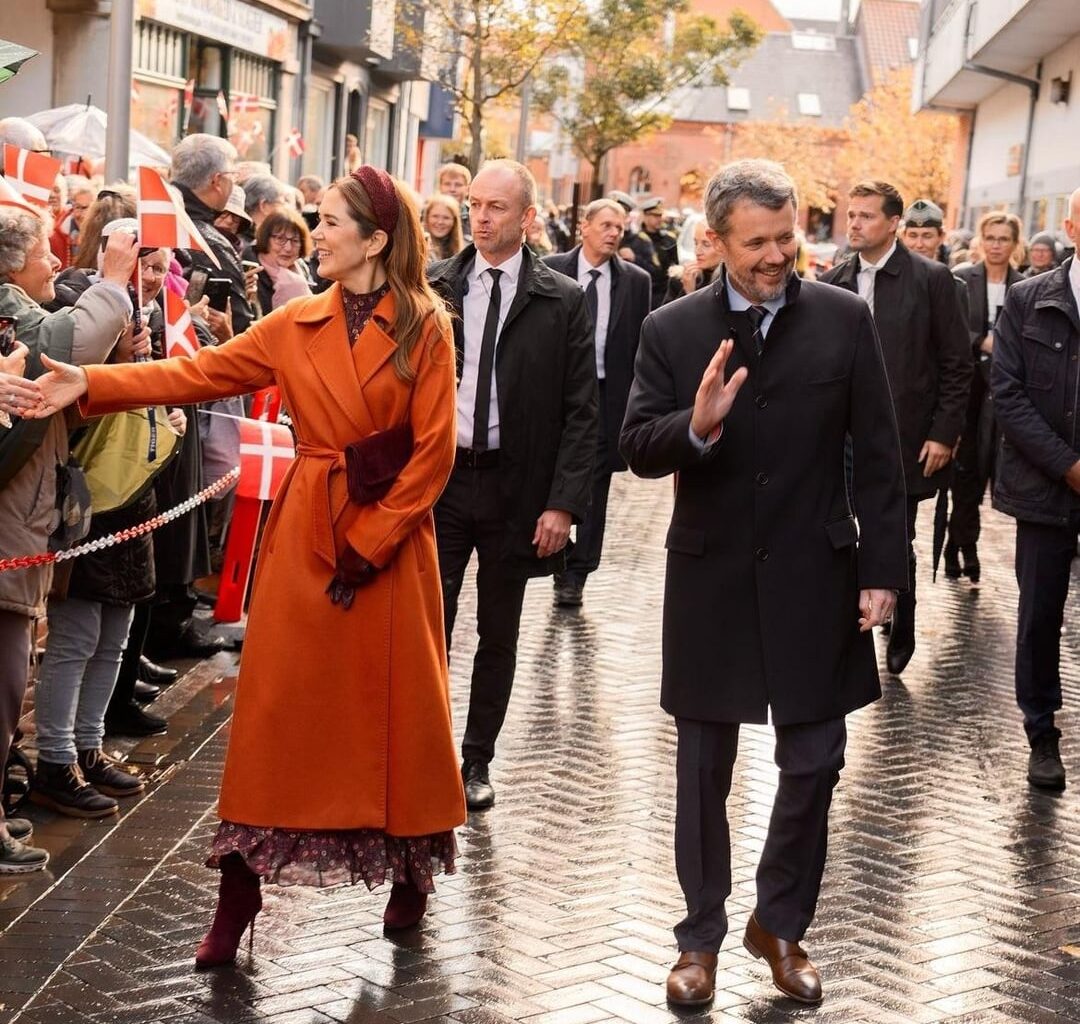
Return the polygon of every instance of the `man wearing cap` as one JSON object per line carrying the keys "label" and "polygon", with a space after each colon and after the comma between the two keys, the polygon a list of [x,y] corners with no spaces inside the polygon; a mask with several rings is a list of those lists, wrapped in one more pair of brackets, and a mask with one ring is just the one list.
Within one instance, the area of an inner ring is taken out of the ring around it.
{"label": "man wearing cap", "polygon": [[1005,302],[1007,291],[1023,277],[1012,264],[1012,257],[1020,244],[1021,222],[1015,214],[993,211],[981,217],[977,229],[983,255],[982,261],[955,269],[955,275],[967,288],[968,324],[973,364],[973,374],[964,429],[955,459],[953,487],[953,509],[949,524],[948,540],[944,550],[946,578],[957,579],[964,575],[977,584],[982,574],[976,546],[980,531],[980,506],[989,480],[996,434],[992,403],[988,402],[988,393],[994,325]]}
{"label": "man wearing cap", "polygon": [[944,213],[938,205],[929,200],[917,199],[904,213],[902,239],[908,249],[926,258],[948,265],[948,251],[945,245],[944,220]]}
{"label": "man wearing cap", "polygon": [[678,263],[677,238],[673,232],[663,228],[664,202],[663,197],[652,197],[642,202],[640,206],[642,216],[643,232],[652,243],[657,260],[649,270],[652,281],[652,309],[661,305],[667,288],[670,268]]}
{"label": "man wearing cap", "polygon": [[614,190],[606,197],[618,203],[626,213],[626,221],[624,233],[617,253],[622,259],[636,264],[652,276],[652,268],[659,265],[656,253],[651,241],[644,232],[635,228],[631,218],[637,207],[635,200],[625,192]]}
{"label": "man wearing cap", "polygon": [[578,281],[585,293],[586,304],[593,322],[600,409],[597,457],[594,467],[591,506],[577,529],[576,542],[568,554],[564,571],[555,576],[555,603],[564,608],[581,606],[583,588],[589,574],[598,568],[602,549],[608,496],[612,473],[627,468],[618,451],[618,440],[634,372],[634,363],[642,322],[650,311],[652,283],[647,272],[618,256],[616,250],[623,235],[626,216],[622,207],[611,199],[597,199],[585,209],[581,230],[581,245],[564,254],[552,254],[543,259],[548,266]]}
{"label": "man wearing cap", "polygon": [[214,224],[232,245],[237,255],[241,255],[247,243],[246,236],[251,227],[252,222],[245,209],[245,191],[240,185],[234,185],[229,198],[220,214],[214,219]]}
{"label": "man wearing cap", "polygon": [[1029,243],[1029,265],[1024,277],[1033,277],[1054,269],[1057,265],[1057,244],[1051,232],[1039,232],[1032,237]]}
{"label": "man wearing cap", "polygon": [[930,497],[947,484],[948,466],[964,425],[972,368],[970,342],[956,283],[947,267],[911,252],[897,242],[897,228],[905,208],[899,191],[887,182],[870,180],[857,183],[849,192],[848,235],[853,255],[821,276],[822,281],[860,294],[870,307],[883,350],[900,436],[908,501],[909,587],[898,599],[888,642],[887,667],[894,676],[903,672],[915,650],[915,559],[913,543],[919,501]]}

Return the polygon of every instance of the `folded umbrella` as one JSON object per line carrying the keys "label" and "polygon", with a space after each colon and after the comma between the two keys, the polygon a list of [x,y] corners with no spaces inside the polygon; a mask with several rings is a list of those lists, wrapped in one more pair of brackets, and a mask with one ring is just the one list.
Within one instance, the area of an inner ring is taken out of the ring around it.
{"label": "folded umbrella", "polygon": [[[44,133],[49,148],[54,152],[91,159],[105,158],[107,114],[99,108],[89,104],[71,104],[39,112],[25,118]],[[168,153],[139,132],[132,130],[130,134],[130,162],[132,166],[139,165],[169,166],[171,158]]]}
{"label": "folded umbrella", "polygon": [[0,40],[0,84],[14,76],[25,62],[33,57],[38,55],[38,51],[29,48],[6,40]]}

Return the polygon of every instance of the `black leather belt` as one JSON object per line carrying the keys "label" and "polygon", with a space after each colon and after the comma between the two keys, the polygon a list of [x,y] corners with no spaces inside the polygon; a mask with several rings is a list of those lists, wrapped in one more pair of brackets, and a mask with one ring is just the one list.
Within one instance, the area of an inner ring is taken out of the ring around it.
{"label": "black leather belt", "polygon": [[454,466],[472,469],[483,469],[497,466],[499,461],[499,449],[481,450],[457,447]]}

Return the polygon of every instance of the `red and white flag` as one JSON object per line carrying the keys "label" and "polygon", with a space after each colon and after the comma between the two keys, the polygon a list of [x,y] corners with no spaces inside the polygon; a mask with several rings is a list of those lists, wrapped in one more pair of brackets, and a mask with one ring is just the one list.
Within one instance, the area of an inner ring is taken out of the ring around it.
{"label": "red and white flag", "polygon": [[223,92],[219,91],[217,94],[216,99],[217,109],[220,116],[223,120],[228,121],[229,117],[229,108]]}
{"label": "red and white flag", "polygon": [[60,173],[61,161],[44,154],[33,152],[5,143],[4,148],[4,174],[7,181],[20,195],[21,199],[42,208],[47,208],[50,194],[55,185],[56,177]]}
{"label": "red and white flag", "polygon": [[289,134],[286,140],[289,153],[292,157],[300,157],[306,151],[306,144],[299,129],[294,128]]}
{"label": "red and white flag", "polygon": [[165,354],[167,358],[193,356],[200,347],[187,303],[179,296],[167,288],[164,289],[166,330],[165,335]]}
{"label": "red and white flag", "polygon": [[132,79],[130,96],[132,103],[139,103],[141,92],[137,81]]}
{"label": "red and white flag", "polygon": [[220,263],[191,220],[180,200],[157,171],[147,167],[138,167],[137,213],[139,222],[139,235],[141,247],[158,247],[179,248],[203,252],[220,270]]}
{"label": "red and white flag", "polygon": [[189,79],[185,84],[183,93],[184,111],[184,131],[186,132],[193,112],[194,104],[194,100],[195,84],[194,80]]}
{"label": "red and white flag", "polygon": [[0,177],[0,206],[9,206],[19,208],[36,216],[40,216],[40,211],[28,204],[21,193],[11,184],[7,178]]}
{"label": "red and white flag", "polygon": [[258,111],[259,107],[258,97],[252,94],[238,93],[232,93],[230,96],[232,111],[233,115],[252,114]]}
{"label": "red and white flag", "polygon": [[250,419],[240,419],[239,423],[240,433],[240,477],[237,488],[238,497],[256,498],[260,500],[270,500],[275,497],[294,457],[294,446],[291,432],[285,425]]}

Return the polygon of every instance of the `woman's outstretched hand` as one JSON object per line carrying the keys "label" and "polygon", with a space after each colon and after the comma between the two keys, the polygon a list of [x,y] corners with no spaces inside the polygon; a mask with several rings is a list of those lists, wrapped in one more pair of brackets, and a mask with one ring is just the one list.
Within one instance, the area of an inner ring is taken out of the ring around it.
{"label": "woman's outstretched hand", "polygon": [[83,368],[54,360],[43,354],[40,360],[48,372],[40,376],[34,382],[40,392],[37,405],[23,413],[25,418],[45,418],[77,402],[88,390],[87,376]]}

